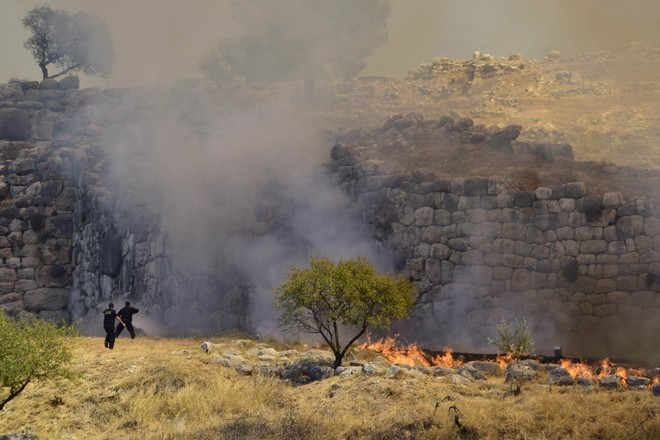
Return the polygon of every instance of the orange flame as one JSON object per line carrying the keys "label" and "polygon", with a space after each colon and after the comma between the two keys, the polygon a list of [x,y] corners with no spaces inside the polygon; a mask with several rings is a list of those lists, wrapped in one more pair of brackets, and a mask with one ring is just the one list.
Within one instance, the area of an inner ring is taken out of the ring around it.
{"label": "orange flame", "polygon": [[433,358],[431,362],[433,366],[450,367],[464,364],[461,359],[454,359],[453,354],[452,348],[448,347],[443,347],[443,355],[437,355]]}
{"label": "orange flame", "polygon": [[499,364],[502,369],[506,369],[506,367],[514,361],[513,357],[509,354],[504,354],[506,355],[499,355],[497,356],[495,361]]}
{"label": "orange flame", "polygon": [[628,373],[626,369],[619,366],[616,370],[615,375],[619,376],[621,385],[624,387],[628,387],[627,377],[628,379]]}
{"label": "orange flame", "polygon": [[413,366],[422,366],[426,367],[433,366],[437,366],[450,367],[456,365],[462,365],[462,360],[453,358],[452,349],[447,347],[444,348],[443,354],[437,355],[431,359],[415,344],[410,344],[404,347],[400,347],[396,340],[397,334],[394,338],[390,337],[383,338],[375,342],[371,342],[368,336],[366,342],[356,347],[361,350],[371,350],[379,353],[391,363],[395,363]]}
{"label": "orange flame", "polygon": [[[356,348],[360,350],[371,350],[379,353],[391,363],[413,366],[421,366],[428,367],[432,366],[449,367],[463,365],[463,357],[455,358],[451,347],[444,347],[442,353],[431,358],[414,343],[403,347],[399,345],[396,339],[398,335],[392,337],[385,337],[373,343],[367,335],[367,341]],[[569,359],[560,359],[559,364],[566,369],[573,378],[598,379],[614,374],[618,376],[622,386],[626,387],[629,375],[645,376],[645,369],[626,369],[622,367],[615,367],[608,358],[603,358],[597,367],[588,364],[582,361],[576,363]],[[496,356],[496,361],[503,370],[515,360],[510,354]],[[651,381],[651,387],[660,381],[660,376],[654,376]]]}
{"label": "orange flame", "polygon": [[611,374],[612,370],[612,366],[610,361],[609,358],[605,358],[601,360],[599,375],[598,373],[597,378],[602,378]]}
{"label": "orange flame", "polygon": [[560,365],[568,371],[570,375],[574,378],[584,378],[589,379],[593,378],[593,373],[590,367],[583,363],[574,363],[569,359],[560,359]]}

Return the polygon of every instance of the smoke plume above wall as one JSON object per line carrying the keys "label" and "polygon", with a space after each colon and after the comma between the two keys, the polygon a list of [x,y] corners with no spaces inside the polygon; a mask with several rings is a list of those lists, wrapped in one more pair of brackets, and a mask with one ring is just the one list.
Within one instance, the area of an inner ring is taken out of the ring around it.
{"label": "smoke plume above wall", "polygon": [[[368,61],[368,65],[363,74],[401,76],[436,57],[469,58],[475,49],[503,57],[516,52],[526,57],[541,57],[551,50],[558,50],[567,55],[573,55],[585,51],[607,50],[630,41],[645,41],[656,43],[660,42],[660,3],[654,0],[632,0],[624,2],[613,0],[559,0],[548,2],[521,0],[391,0],[392,8],[387,25],[390,38]],[[107,2],[100,0],[50,0],[49,4],[54,8],[95,13],[106,22],[112,31],[117,57],[116,73],[108,80],[87,77],[82,83],[86,86],[126,86],[171,82],[182,77],[199,77],[198,60],[223,38],[235,36],[240,30],[232,20],[228,0],[198,0],[192,3],[152,0]],[[0,78],[34,78],[39,70],[22,45],[28,35],[19,23],[27,11],[44,2],[37,0],[5,0],[2,5],[0,23],[4,36],[0,44],[0,56],[5,62],[0,65]]]}

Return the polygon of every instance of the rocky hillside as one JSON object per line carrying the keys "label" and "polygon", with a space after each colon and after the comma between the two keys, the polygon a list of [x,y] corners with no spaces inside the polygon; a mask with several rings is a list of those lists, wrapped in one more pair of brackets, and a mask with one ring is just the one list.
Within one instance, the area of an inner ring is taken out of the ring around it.
{"label": "rocky hillside", "polygon": [[520,141],[531,141],[571,143],[577,160],[604,161],[647,168],[660,168],[660,153],[657,146],[660,142],[660,48],[644,44],[631,44],[611,51],[567,58],[556,52],[551,52],[542,59],[525,59],[515,54],[503,59],[478,52],[469,60],[434,59],[414,70],[404,79],[365,76],[330,93],[333,109],[330,115],[339,127],[375,126],[393,114],[419,113],[429,120],[448,115],[457,118],[471,118],[476,125],[495,126],[521,125]]}

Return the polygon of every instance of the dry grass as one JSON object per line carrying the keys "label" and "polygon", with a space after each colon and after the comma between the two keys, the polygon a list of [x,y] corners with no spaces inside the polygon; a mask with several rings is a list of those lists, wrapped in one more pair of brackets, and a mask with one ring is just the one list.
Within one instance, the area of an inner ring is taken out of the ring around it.
{"label": "dry grass", "polygon": [[[458,386],[440,378],[405,372],[394,379],[356,374],[344,379],[337,377],[295,388],[278,379],[259,376],[244,376],[215,364],[215,357],[199,350],[201,340],[183,339],[120,338],[114,351],[104,349],[101,338],[79,338],[74,351],[74,367],[80,374],[78,381],[59,384],[32,384],[0,414],[0,434],[29,431],[41,439],[292,439],[468,439],[660,439],[660,399],[649,392],[587,390],[577,387],[557,387],[538,383],[523,385],[520,395],[506,395],[510,388],[501,377],[490,378],[488,382]],[[235,348],[243,350],[257,341],[244,342]],[[456,414],[463,430],[453,422]],[[233,341],[217,339],[231,346]]]}

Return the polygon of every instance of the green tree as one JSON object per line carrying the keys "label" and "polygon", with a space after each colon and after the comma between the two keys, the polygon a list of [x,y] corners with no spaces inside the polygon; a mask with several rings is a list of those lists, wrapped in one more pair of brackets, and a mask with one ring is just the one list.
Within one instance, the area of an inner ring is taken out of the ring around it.
{"label": "green tree", "polygon": [[[276,307],[282,311],[281,320],[282,325],[294,331],[320,335],[329,346],[335,356],[333,367],[337,368],[350,348],[370,327],[388,327],[393,320],[404,318],[408,313],[414,302],[414,294],[415,290],[410,281],[402,277],[394,277],[376,274],[374,267],[363,257],[334,262],[326,258],[316,258],[312,257],[308,268],[291,267],[288,271],[286,281],[276,288]],[[350,339],[344,344],[341,332],[351,332]]]}
{"label": "green tree", "polygon": [[250,82],[272,83],[287,80],[303,79],[307,96],[313,95],[315,80],[325,78],[351,79],[365,67],[364,60],[381,44],[387,40],[386,21],[391,9],[389,0],[279,0],[256,0],[248,2],[238,0],[232,2],[235,21],[244,28],[244,33],[237,38],[224,40],[200,62],[200,68],[209,79],[224,82],[240,79]]}
{"label": "green tree", "polygon": [[[111,73],[114,60],[114,51],[110,31],[106,24],[95,15],[80,12],[72,14],[62,10],[56,10],[47,5],[42,5],[30,10],[21,23],[30,31],[31,35],[26,41],[24,45],[32,54],[42,71],[43,79],[59,77],[70,72],[81,71],[86,74],[106,77]],[[55,74],[49,75],[48,66],[52,64],[57,66],[63,70]]]}
{"label": "green tree", "polygon": [[49,321],[34,318],[30,323],[26,320],[8,318],[0,308],[0,400],[0,410],[23,391],[29,383],[64,378],[71,378],[73,374],[69,367],[72,357],[71,350],[72,340],[78,333],[76,329],[69,325],[58,325]]}

